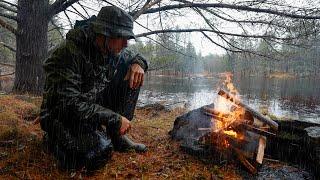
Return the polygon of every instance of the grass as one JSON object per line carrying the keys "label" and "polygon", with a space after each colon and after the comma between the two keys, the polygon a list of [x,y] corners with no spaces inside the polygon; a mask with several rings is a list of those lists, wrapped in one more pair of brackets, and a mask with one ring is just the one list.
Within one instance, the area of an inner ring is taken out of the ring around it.
{"label": "grass", "polygon": [[32,120],[36,119],[41,101],[41,97],[37,97],[6,95],[0,96],[0,179],[61,179],[72,178],[105,179],[241,179],[241,176],[234,165],[225,165],[221,166],[210,163],[206,163],[181,151],[177,142],[171,140],[168,133],[172,128],[175,117],[180,115],[185,112],[183,109],[176,109],[172,111],[155,111],[151,109],[142,109],[136,110],[132,129],[129,135],[136,141],[144,143],[148,146],[149,151],[143,154],[139,154],[132,152],[124,153],[114,152],[112,158],[105,167],[90,173],[84,172],[80,170],[73,172],[62,171],[57,168],[57,163],[53,156],[44,152],[41,139],[43,134],[39,124],[34,124]]}

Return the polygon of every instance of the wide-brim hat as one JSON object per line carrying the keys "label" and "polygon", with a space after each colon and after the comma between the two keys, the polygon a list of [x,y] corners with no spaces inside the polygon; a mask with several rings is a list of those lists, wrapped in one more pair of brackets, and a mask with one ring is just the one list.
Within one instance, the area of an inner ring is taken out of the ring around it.
{"label": "wide-brim hat", "polygon": [[132,39],[135,38],[133,31],[133,20],[131,16],[120,8],[113,6],[105,6],[107,7],[102,7],[97,16],[96,20],[92,22],[91,22],[93,30],[95,33],[102,34],[109,37],[124,37],[128,39]]}

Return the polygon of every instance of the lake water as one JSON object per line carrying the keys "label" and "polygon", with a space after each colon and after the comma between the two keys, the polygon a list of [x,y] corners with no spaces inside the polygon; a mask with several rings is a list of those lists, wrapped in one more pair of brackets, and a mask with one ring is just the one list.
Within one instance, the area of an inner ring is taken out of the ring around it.
{"label": "lake water", "polygon": [[[281,118],[297,119],[316,123],[320,123],[320,79],[276,79],[252,77],[234,77],[233,82],[240,94],[241,100],[256,110],[267,109],[269,113]],[[157,76],[146,76],[145,83],[142,89],[139,97],[138,106],[143,106],[147,104],[160,103],[165,104],[168,108],[181,107],[185,107],[191,110],[214,102],[217,98],[217,91],[222,85],[224,78],[217,77],[211,78],[200,77],[196,78]],[[9,92],[12,87],[12,79],[0,81],[0,92]]]}
{"label": "lake water", "polygon": [[[256,110],[267,109],[269,113],[281,118],[297,119],[316,123],[320,123],[320,79],[282,79],[251,77],[234,77],[233,82],[241,97],[241,100]],[[142,106],[146,104],[161,103],[165,105],[169,108],[180,106],[186,107],[191,110],[213,102],[217,99],[217,91],[222,85],[224,78],[217,77],[213,78],[198,77],[198,78],[182,78],[162,76],[147,76],[145,80],[145,84],[139,97],[138,106]]]}

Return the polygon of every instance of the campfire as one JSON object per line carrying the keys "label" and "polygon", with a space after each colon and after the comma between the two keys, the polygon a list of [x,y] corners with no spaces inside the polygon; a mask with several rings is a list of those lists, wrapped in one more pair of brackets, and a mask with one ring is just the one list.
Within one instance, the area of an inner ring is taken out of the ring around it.
{"label": "campfire", "polygon": [[248,171],[254,174],[257,172],[257,168],[263,161],[264,155],[264,151],[267,141],[267,137],[274,136],[278,128],[278,124],[275,122],[262,115],[258,112],[242,102],[237,91],[231,82],[231,77],[227,76],[225,84],[229,91],[221,89],[218,92],[218,99],[212,108],[210,105],[202,107],[202,112],[211,118],[211,128],[199,128],[200,131],[209,131],[205,135],[200,138],[200,143],[209,144],[219,151],[224,151],[236,156],[239,161],[246,167]]}

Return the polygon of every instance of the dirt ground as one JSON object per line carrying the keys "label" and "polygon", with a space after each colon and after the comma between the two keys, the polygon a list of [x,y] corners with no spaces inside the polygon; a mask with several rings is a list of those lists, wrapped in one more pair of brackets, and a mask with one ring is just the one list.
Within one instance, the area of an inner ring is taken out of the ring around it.
{"label": "dirt ground", "polygon": [[168,132],[172,129],[173,123],[176,117],[184,113],[185,109],[176,109],[170,111],[153,107],[144,108],[136,110],[132,129],[129,134],[135,141],[144,143],[150,148],[148,152],[140,154],[133,152],[122,153],[114,152],[112,158],[105,167],[93,172],[86,172],[85,170],[67,171],[62,170],[57,167],[57,162],[51,154],[47,154],[42,147],[42,138],[43,133],[37,121],[41,102],[41,97],[32,97],[25,95],[0,95],[0,179],[67,179],[71,178],[80,179],[247,179],[251,177],[249,174],[243,175],[244,171],[239,169],[239,165],[226,164],[220,165],[204,161],[187,154],[180,149],[178,143],[170,139]]}

